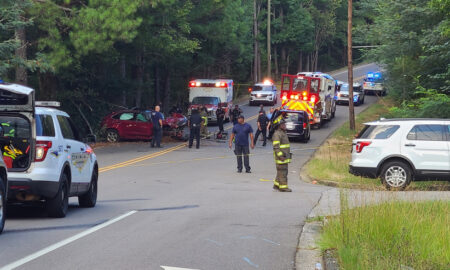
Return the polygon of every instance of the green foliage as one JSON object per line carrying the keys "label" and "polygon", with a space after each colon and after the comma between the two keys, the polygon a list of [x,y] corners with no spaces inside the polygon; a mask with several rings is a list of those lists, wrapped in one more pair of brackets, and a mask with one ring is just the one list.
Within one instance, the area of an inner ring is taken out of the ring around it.
{"label": "green foliage", "polygon": [[[365,40],[371,44],[380,46],[368,52],[368,56],[383,64],[386,69],[387,85],[391,94],[403,103],[402,107],[394,110],[395,115],[414,116],[435,116],[449,117],[448,111],[444,110],[440,111],[433,109],[446,105],[450,94],[450,44],[449,40],[450,32],[450,5],[448,0],[386,0],[378,1],[362,0],[359,7],[360,14],[366,14],[366,23],[358,26],[356,31],[358,40]],[[423,89],[436,89],[425,91]],[[439,94],[448,95],[446,97]]]}
{"label": "green foliage", "polygon": [[450,202],[446,201],[424,202],[396,202],[392,201],[376,206],[365,205],[354,209],[348,209],[348,205],[343,204],[340,216],[331,218],[325,225],[320,245],[322,249],[337,249],[340,269],[404,269],[408,268],[417,269],[447,269],[450,264],[450,255],[449,251],[450,233],[448,223],[450,216]]}

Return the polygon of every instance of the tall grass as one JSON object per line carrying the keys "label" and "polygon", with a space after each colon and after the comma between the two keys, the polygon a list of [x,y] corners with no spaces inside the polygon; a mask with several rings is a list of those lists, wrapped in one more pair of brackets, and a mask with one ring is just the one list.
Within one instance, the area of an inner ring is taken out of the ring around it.
{"label": "tall grass", "polygon": [[319,244],[323,250],[330,249],[337,249],[338,258],[341,269],[408,269],[412,268],[416,270],[424,269],[450,269],[450,201],[439,201],[419,203],[393,202],[386,203],[376,206],[366,206],[348,210],[345,194],[341,200],[341,215],[330,219],[326,224]]}

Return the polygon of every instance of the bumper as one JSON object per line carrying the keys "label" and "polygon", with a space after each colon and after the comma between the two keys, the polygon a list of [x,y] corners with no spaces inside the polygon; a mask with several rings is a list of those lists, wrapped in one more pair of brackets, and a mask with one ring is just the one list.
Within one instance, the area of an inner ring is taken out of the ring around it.
{"label": "bumper", "polygon": [[15,199],[17,194],[21,193],[24,194],[35,195],[47,198],[51,198],[55,197],[58,191],[59,187],[59,182],[45,181],[34,181],[30,179],[21,178],[9,178],[8,181],[8,199]]}
{"label": "bumper", "polygon": [[349,173],[350,173],[357,176],[362,176],[372,178],[376,178],[377,176],[377,168],[365,167],[355,167],[351,165],[349,167]]}
{"label": "bumper", "polygon": [[304,137],[304,133],[305,133],[303,130],[301,131],[287,130],[286,132],[288,136],[288,137],[293,138],[302,138]]}
{"label": "bumper", "polygon": [[255,103],[272,103],[275,99],[275,97],[251,97],[250,100],[250,102]]}

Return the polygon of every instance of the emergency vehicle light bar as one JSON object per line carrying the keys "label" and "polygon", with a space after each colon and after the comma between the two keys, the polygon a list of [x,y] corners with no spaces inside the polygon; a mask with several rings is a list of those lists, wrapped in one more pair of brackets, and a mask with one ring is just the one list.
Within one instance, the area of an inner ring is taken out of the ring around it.
{"label": "emergency vehicle light bar", "polygon": [[226,82],[220,81],[222,82],[208,83],[203,83],[196,81],[192,81],[189,83],[189,87],[215,87],[224,88],[228,87],[228,83]]}
{"label": "emergency vehicle light bar", "polygon": [[60,102],[54,101],[36,101],[35,104],[36,106],[41,107],[59,107],[61,106]]}

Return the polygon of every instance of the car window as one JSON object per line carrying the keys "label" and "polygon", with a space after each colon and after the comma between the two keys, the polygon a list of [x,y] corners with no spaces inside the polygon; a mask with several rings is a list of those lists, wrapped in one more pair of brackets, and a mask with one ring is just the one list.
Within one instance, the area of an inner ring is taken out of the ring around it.
{"label": "car window", "polygon": [[147,122],[148,121],[145,116],[141,113],[138,113],[136,117],[137,121],[143,122]]}
{"label": "car window", "polygon": [[288,77],[284,77],[283,79],[282,86],[282,90],[290,90],[290,78]]}
{"label": "car window", "polygon": [[361,131],[357,137],[359,139],[387,139],[393,135],[399,128],[399,125],[366,125],[364,129]]}
{"label": "car window", "polygon": [[272,87],[270,86],[265,86],[255,85],[254,87],[253,85],[253,90],[251,91],[271,91],[272,89]]}
{"label": "car window", "polygon": [[311,81],[311,85],[310,92],[313,93],[318,93],[319,89],[319,84],[320,80],[316,79],[312,79]]}
{"label": "car window", "polygon": [[408,140],[415,140],[434,141],[445,141],[444,137],[443,126],[441,125],[415,125],[408,134],[407,137]]}
{"label": "car window", "polygon": [[62,136],[66,139],[76,140],[76,138],[71,126],[69,122],[67,117],[59,115],[58,114],[57,119],[61,129]]}
{"label": "car window", "polygon": [[447,141],[450,141],[450,125],[447,125]]}
{"label": "car window", "polygon": [[55,137],[55,132],[53,119],[51,115],[43,114],[39,115],[37,115],[36,120],[36,135],[38,136]]}
{"label": "car window", "polygon": [[0,116],[0,124],[3,129],[4,133],[4,137],[15,138],[26,139],[30,139],[31,137],[31,131],[29,122],[24,118],[20,117],[10,116]]}
{"label": "car window", "polygon": [[119,118],[121,120],[132,120],[134,118],[134,114],[132,113],[122,113]]}
{"label": "car window", "polygon": [[196,97],[192,100],[192,104],[196,105],[209,104],[218,105],[219,103],[219,99],[216,97]]}
{"label": "car window", "polygon": [[307,86],[308,82],[307,79],[301,78],[295,78],[293,84],[293,89],[296,91],[302,91],[307,90]]}

